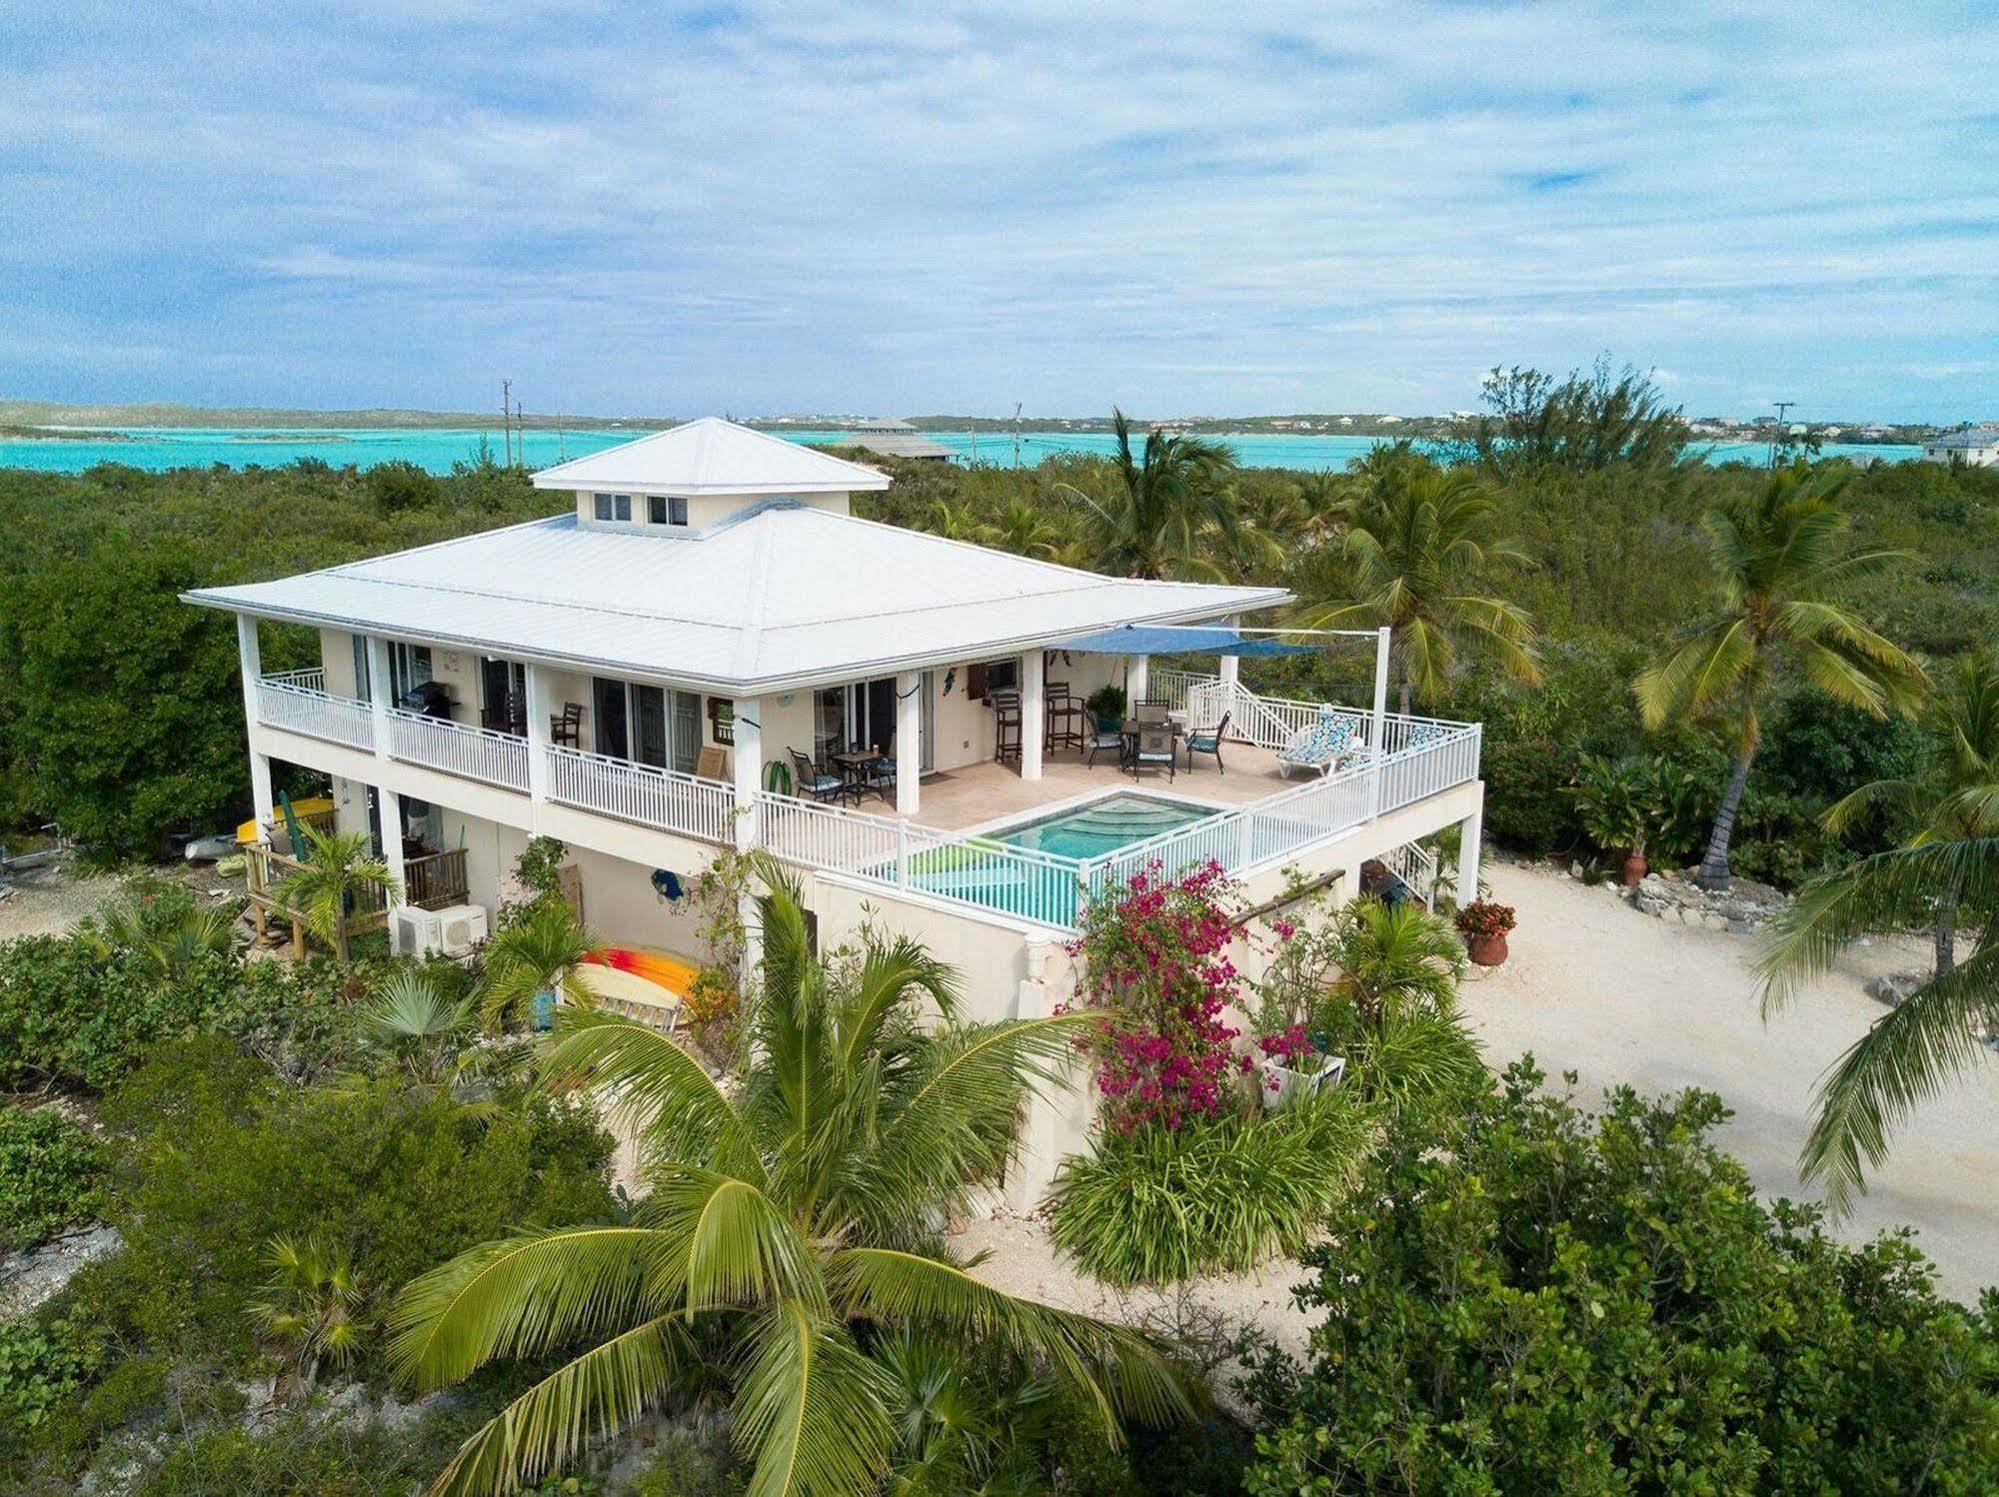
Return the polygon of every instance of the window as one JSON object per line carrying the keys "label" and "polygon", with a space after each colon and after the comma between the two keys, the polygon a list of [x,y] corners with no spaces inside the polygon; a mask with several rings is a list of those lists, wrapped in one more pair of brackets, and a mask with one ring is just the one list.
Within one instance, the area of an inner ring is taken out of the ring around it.
{"label": "window", "polygon": [[684,496],[672,496],[669,500],[670,518],[668,523],[678,526],[686,526],[688,522],[688,512],[687,501]]}
{"label": "window", "polygon": [[595,748],[598,753],[619,758],[627,758],[629,745],[626,682],[604,678],[593,678],[593,701],[595,724]]}
{"label": "window", "polygon": [[391,641],[389,645],[392,700],[399,705],[411,691],[433,679],[432,656],[428,646],[414,645],[400,641]]}
{"label": "window", "polygon": [[986,686],[988,692],[1017,690],[1019,685],[1019,657],[1010,657],[986,663]]}
{"label": "window", "polygon": [[630,522],[632,515],[632,503],[630,495],[595,494],[594,499],[594,517],[600,521]]}
{"label": "window", "polygon": [[594,518],[599,521],[610,521],[612,517],[612,496],[605,494],[595,494],[594,499]]}
{"label": "window", "polygon": [[668,523],[667,515],[668,511],[666,500],[664,496],[653,495],[648,497],[648,522],[654,525],[663,525]]}
{"label": "window", "polygon": [[686,526],[688,522],[687,501],[684,496],[656,496],[648,498],[648,516],[650,524],[661,525]]}

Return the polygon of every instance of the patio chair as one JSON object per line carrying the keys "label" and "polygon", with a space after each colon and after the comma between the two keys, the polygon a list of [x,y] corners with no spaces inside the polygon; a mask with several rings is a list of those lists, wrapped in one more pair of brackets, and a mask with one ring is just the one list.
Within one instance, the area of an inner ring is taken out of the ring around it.
{"label": "patio chair", "polygon": [[1359,721],[1351,716],[1336,713],[1328,705],[1314,724],[1298,732],[1276,755],[1281,772],[1288,778],[1293,769],[1301,769],[1327,776],[1336,768],[1342,757],[1353,752]]}
{"label": "patio chair", "polygon": [[1126,755],[1127,740],[1121,729],[1104,730],[1094,726],[1085,744],[1086,766],[1092,768],[1099,753],[1109,753],[1122,768]]}
{"label": "patio chair", "polygon": [[1137,704],[1134,713],[1135,720],[1141,724],[1165,724],[1168,720],[1169,703],[1161,701],[1148,700]]}
{"label": "patio chair", "polygon": [[1083,749],[1085,745],[1086,717],[1083,701],[1072,694],[1066,681],[1051,681],[1046,683],[1044,698],[1044,750],[1067,748]]}
{"label": "patio chair", "polygon": [[1225,773],[1220,751],[1220,746],[1229,726],[1232,714],[1224,713],[1216,727],[1211,730],[1194,730],[1189,732],[1186,739],[1187,760],[1191,772],[1196,752],[1214,756],[1218,773]]}
{"label": "patio chair", "polygon": [[580,748],[580,730],[584,708],[580,704],[566,701],[560,714],[552,715],[550,721],[550,743]]}
{"label": "patio chair", "polygon": [[797,783],[797,792],[821,803],[837,802],[847,794],[850,784],[843,775],[817,767],[803,752],[793,749],[789,751]]}
{"label": "patio chair", "polygon": [[1139,727],[1137,748],[1130,757],[1127,767],[1135,779],[1148,770],[1155,772],[1163,768],[1171,780],[1176,776],[1177,760],[1173,732],[1163,724],[1143,724]]}
{"label": "patio chair", "polygon": [[1022,711],[1018,692],[1000,692],[992,695],[989,699],[996,712],[995,759],[999,763],[1019,762],[1022,751]]}
{"label": "patio chair", "polygon": [[863,775],[866,788],[882,796],[885,800],[893,802],[898,778],[895,735],[891,733],[880,754],[864,766]]}

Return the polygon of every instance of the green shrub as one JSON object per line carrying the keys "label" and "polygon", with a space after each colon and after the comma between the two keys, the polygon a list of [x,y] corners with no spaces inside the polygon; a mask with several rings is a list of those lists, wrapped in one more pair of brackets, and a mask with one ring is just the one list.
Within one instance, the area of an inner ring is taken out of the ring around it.
{"label": "green shrub", "polygon": [[18,1456],[41,1424],[71,1401],[78,1390],[99,1375],[107,1357],[107,1339],[101,1328],[78,1316],[47,1315],[0,1320],[0,1468]]}
{"label": "green shrub", "polygon": [[100,1206],[99,1183],[102,1165],[100,1147],[89,1132],[55,1107],[31,1110],[0,1106],[0,1250],[37,1244],[65,1228],[91,1220]]}
{"label": "green shrub", "polygon": [[611,1140],[582,1109],[527,1089],[506,1093],[493,1106],[469,1107],[440,1090],[393,1079],[311,1090],[285,1085],[227,1041],[209,1036],[166,1046],[104,1098],[104,1121],[127,1135],[113,1152],[110,1218],[126,1239],[123,1252],[79,1276],[78,1289],[106,1322],[147,1347],[226,1357],[248,1355],[258,1332],[246,1311],[269,1277],[265,1246],[273,1237],[314,1238],[347,1255],[369,1295],[356,1317],[379,1325],[383,1305],[403,1283],[462,1249],[520,1226],[605,1218],[614,1209],[604,1178]]}
{"label": "green shrub", "polygon": [[361,1430],[317,1427],[301,1416],[253,1433],[240,1428],[209,1429],[182,1440],[136,1490],[135,1497],[275,1497],[373,1497],[421,1490],[435,1475],[465,1431],[460,1420],[432,1416],[410,1431],[370,1426]]}
{"label": "green shrub", "polygon": [[53,1082],[101,1091],[161,1041],[203,1032],[231,1036],[282,1064],[298,1079],[309,1079],[339,1064],[346,1056],[350,1023],[342,1001],[349,983],[370,982],[371,972],[349,973],[324,958],[303,963],[247,962],[212,954],[194,959],[179,979],[161,977],[144,953],[117,950],[107,956],[90,938],[42,936],[0,943],[0,1088],[19,1089]]}
{"label": "green shrub", "polygon": [[1066,1159],[1055,1182],[1050,1220],[1053,1240],[1095,1278],[1118,1285],[1175,1283],[1216,1269],[1247,1270],[1276,1252],[1296,1252],[1318,1220],[1354,1181],[1366,1142],[1368,1118],[1352,1097],[1337,1089],[1281,1113],[1188,1121],[1175,1131],[1150,1125],[1127,1133],[1099,1132],[1094,1153]]}
{"label": "green shrub", "polygon": [[1999,1487],[1999,1297],[1972,1312],[1937,1297],[1930,1267],[1903,1235],[1851,1249],[1828,1239],[1813,1208],[1759,1203],[1745,1169],[1706,1138],[1729,1114],[1716,1097],[1698,1091],[1650,1102],[1621,1087],[1594,1114],[1541,1090],[1542,1076],[1525,1061],[1462,1106],[1427,1114],[1433,1126],[1392,1129],[1359,1185],[1328,1217],[1325,1242],[1307,1251],[1302,1303],[1323,1312],[1305,1366],[1268,1354],[1244,1387],[1267,1424],[1246,1487],[1253,1493],[1387,1491],[1509,1493],[1709,1491],[1773,1493],[1986,1492]]}
{"label": "green shrub", "polygon": [[676,1432],[660,1442],[651,1460],[625,1484],[623,1491],[630,1497],[730,1497],[745,1490],[735,1471],[735,1454],[724,1438],[703,1439],[686,1432]]}

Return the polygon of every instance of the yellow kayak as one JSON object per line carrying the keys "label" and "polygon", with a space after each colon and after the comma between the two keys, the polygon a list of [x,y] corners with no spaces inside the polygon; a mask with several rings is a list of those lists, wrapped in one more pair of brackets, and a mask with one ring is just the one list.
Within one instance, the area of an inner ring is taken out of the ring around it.
{"label": "yellow kayak", "polygon": [[[334,804],[331,798],[326,796],[317,796],[296,800],[291,803],[293,813],[302,823],[317,818],[331,817],[334,811]],[[260,834],[257,822],[253,819],[240,823],[236,833],[236,840],[239,845],[248,845],[259,840]],[[281,809],[274,814],[281,823],[283,814]]]}

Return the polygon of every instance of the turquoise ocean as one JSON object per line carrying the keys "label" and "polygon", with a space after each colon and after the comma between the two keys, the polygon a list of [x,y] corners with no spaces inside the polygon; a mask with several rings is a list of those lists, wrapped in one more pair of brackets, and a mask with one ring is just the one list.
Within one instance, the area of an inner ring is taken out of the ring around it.
{"label": "turquoise ocean", "polygon": [[[391,461],[408,461],[438,475],[477,458],[482,447],[498,456],[504,446],[500,429],[351,429],[339,430],[124,428],[59,439],[0,437],[0,466],[75,473],[107,461],[152,471],[184,467],[286,465],[303,458],[364,468]],[[1370,436],[1247,433],[1222,436],[1246,467],[1342,471],[1385,438]],[[515,434],[527,465],[537,468],[604,449],[646,434],[645,427],[626,430],[581,432],[534,429]],[[1051,455],[1067,453],[1110,454],[1116,445],[1111,434],[1023,431],[1017,441],[1018,463],[1030,466]],[[1016,438],[1010,433],[936,431],[924,433],[953,450],[959,461],[1011,466],[1016,462]],[[1827,444],[1822,455],[1893,461],[1917,457],[1915,446]],[[1759,443],[1709,445],[1705,454],[1711,462],[1764,462],[1767,450]],[[786,429],[776,433],[805,444],[832,445],[852,438],[838,431]]]}

